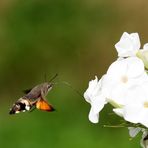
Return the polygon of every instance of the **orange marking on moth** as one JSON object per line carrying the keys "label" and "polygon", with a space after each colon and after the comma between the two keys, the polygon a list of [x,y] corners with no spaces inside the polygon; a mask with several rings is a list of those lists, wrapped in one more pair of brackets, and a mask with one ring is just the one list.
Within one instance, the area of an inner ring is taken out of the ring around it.
{"label": "orange marking on moth", "polygon": [[54,111],[54,109],[46,100],[40,99],[41,100],[37,101],[36,106],[37,109],[45,111],[50,111],[48,112],[53,111]]}

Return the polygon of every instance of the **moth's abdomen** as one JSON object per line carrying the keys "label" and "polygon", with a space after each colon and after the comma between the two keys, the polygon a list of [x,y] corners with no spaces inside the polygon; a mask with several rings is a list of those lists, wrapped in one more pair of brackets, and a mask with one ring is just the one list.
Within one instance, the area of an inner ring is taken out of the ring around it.
{"label": "moth's abdomen", "polygon": [[30,110],[31,107],[28,101],[26,100],[21,99],[19,100],[14,104],[10,110],[9,114],[15,114],[21,112],[25,112],[26,110]]}
{"label": "moth's abdomen", "polygon": [[18,113],[22,111],[25,111],[26,109],[25,110],[26,106],[24,103],[18,102],[17,103],[16,102],[10,110],[9,114],[13,114]]}

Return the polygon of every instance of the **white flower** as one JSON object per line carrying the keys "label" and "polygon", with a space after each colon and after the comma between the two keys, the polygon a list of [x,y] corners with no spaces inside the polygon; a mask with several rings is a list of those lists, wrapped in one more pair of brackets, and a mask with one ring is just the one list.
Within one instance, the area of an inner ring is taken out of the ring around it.
{"label": "white flower", "polygon": [[128,90],[127,94],[125,96],[126,101],[125,105],[121,108],[113,109],[114,112],[125,119],[127,121],[134,123],[139,123],[143,125],[148,128],[148,97],[148,81],[146,81],[146,82],[140,85],[135,86],[133,89]]}
{"label": "white flower", "polygon": [[148,127],[148,83],[148,77],[144,69],[144,66],[143,61],[136,57],[129,57],[129,58],[118,60],[111,64],[103,81],[102,82],[102,90],[103,94],[105,94],[107,98],[107,101],[113,105],[116,108],[112,110],[118,115],[122,117],[127,121],[134,123],[140,123],[145,126]]}
{"label": "white flower", "polygon": [[[136,106],[135,101],[141,98],[138,98],[144,95],[143,94],[143,86],[142,86],[144,82],[148,82],[148,77],[145,71],[144,72],[144,67],[143,63],[139,58],[135,57],[131,57],[129,58],[123,59],[115,61],[109,68],[106,74],[102,77],[100,81],[99,82],[97,77],[93,80],[89,82],[89,86],[85,93],[84,92],[84,97],[87,102],[91,104],[91,109],[89,115],[89,120],[94,123],[97,123],[99,118],[99,113],[107,102],[111,103],[116,109],[114,110],[116,114],[123,117],[128,121],[133,121],[133,123],[139,123],[139,119],[135,118],[137,119],[136,121],[132,119],[133,120],[126,119],[125,113],[122,112],[124,111],[128,111],[124,109],[129,105],[126,104],[133,104],[133,102]],[[143,85],[146,87],[145,91],[148,87],[148,86]]]}
{"label": "white flower", "polygon": [[117,43],[116,43],[115,47],[118,53],[118,56],[121,57],[125,57],[136,56],[137,51],[140,49],[140,41],[138,33],[133,33],[129,34],[126,32],[124,32],[120,39],[121,40]]}
{"label": "white flower", "polygon": [[104,95],[102,94],[101,89],[101,82],[103,78],[103,76],[99,82],[97,77],[95,77],[95,80],[91,80],[89,83],[89,87],[88,88],[84,94],[84,97],[87,102],[91,104],[91,109],[89,115],[89,120],[94,123],[98,123],[99,117],[99,113],[102,109],[106,103],[106,99]]}
{"label": "white flower", "polygon": [[131,92],[128,90],[132,90],[134,86],[140,85],[141,84],[147,80],[148,82],[148,77],[145,71],[144,72],[144,67],[143,63],[139,58],[135,57],[129,57],[131,58],[121,59],[123,60],[118,60],[111,64],[103,81],[102,82],[102,88],[103,94],[105,94],[108,99],[108,103],[109,102],[116,107],[121,107],[126,104],[126,94]]}
{"label": "white flower", "polygon": [[[89,120],[94,123],[97,123],[99,120],[99,114],[102,109],[106,103],[110,103],[114,108],[114,113],[121,117],[126,121],[136,124],[138,124],[134,127],[129,127],[129,133],[131,137],[135,137],[141,130],[143,133],[141,141],[141,146],[144,148],[148,148],[148,129],[147,131],[148,125],[148,71],[145,70],[148,69],[148,43],[144,44],[143,49],[140,49],[140,41],[138,33],[133,33],[129,34],[126,32],[124,32],[120,39],[120,42],[116,43],[115,47],[118,53],[118,57],[116,61],[111,64],[108,69],[106,74],[98,81],[97,77],[93,80],[89,82],[89,86],[84,95],[85,100],[90,103],[91,107],[89,114]],[[136,127],[138,126],[140,123],[140,127]]]}

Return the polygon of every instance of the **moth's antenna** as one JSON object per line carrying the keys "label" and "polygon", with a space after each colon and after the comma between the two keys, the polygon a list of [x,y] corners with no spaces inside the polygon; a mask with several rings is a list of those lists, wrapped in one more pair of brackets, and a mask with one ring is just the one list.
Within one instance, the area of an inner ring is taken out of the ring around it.
{"label": "moth's antenna", "polygon": [[[64,84],[67,86],[72,90],[75,92],[84,99],[84,97],[78,90],[73,87],[72,86],[72,85],[65,81],[61,81],[59,82],[55,82],[54,85],[57,84],[61,84],[59,83]],[[51,78],[49,82],[50,82],[55,79],[58,75],[57,73],[55,76]]]}
{"label": "moth's antenna", "polygon": [[52,82],[58,75],[59,74],[55,74],[49,81],[50,82]]}
{"label": "moth's antenna", "polygon": [[66,85],[70,88],[80,96],[83,98],[85,97],[79,92],[79,91],[72,87],[72,85],[65,81],[60,82]]}

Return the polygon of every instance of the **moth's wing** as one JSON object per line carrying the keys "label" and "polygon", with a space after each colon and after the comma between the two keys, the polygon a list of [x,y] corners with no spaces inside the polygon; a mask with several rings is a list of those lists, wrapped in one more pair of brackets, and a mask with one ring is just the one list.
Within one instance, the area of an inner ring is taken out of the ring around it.
{"label": "moth's wing", "polygon": [[28,94],[32,89],[33,88],[24,90],[23,89],[23,93]]}
{"label": "moth's wing", "polygon": [[56,110],[52,107],[53,106],[46,101],[47,100],[41,99],[36,102],[36,107],[37,109],[50,112]]}
{"label": "moth's wing", "polygon": [[[41,87],[40,89],[41,85],[38,85],[34,87],[34,88],[26,90],[26,92],[27,94],[23,97],[25,97],[32,100],[39,98],[41,95]],[[29,93],[27,93],[27,92],[28,92]]]}

